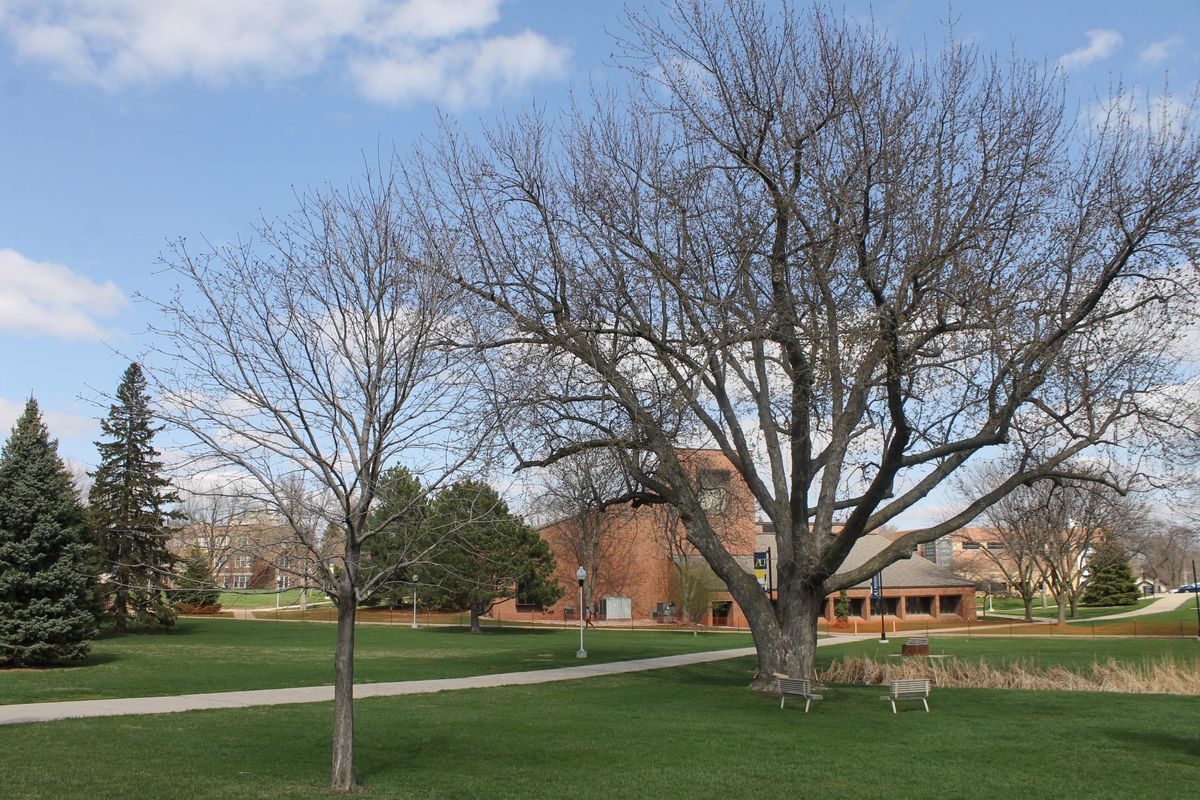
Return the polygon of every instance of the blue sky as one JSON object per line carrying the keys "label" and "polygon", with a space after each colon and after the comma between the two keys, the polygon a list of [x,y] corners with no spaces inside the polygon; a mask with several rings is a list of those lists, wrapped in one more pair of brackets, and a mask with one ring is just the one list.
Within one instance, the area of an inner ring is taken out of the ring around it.
{"label": "blue sky", "polygon": [[[439,111],[462,118],[468,128],[506,109],[563,103],[570,89],[611,78],[609,31],[620,27],[621,3],[588,0],[0,0],[0,428],[7,431],[27,396],[36,395],[66,458],[89,466],[95,459],[99,392],[112,390],[129,359],[144,346],[143,331],[153,312],[136,295],[160,296],[169,289],[155,262],[169,239],[223,241],[245,234],[260,215],[278,217],[294,209],[294,193],[318,184],[351,182],[364,162],[434,132]],[[997,50],[1061,65],[1070,75],[1071,100],[1084,113],[1119,80],[1138,97],[1157,97],[1168,79],[1173,91],[1186,96],[1200,80],[1200,3],[1195,0],[1012,2],[959,2],[956,35]],[[942,41],[945,0],[845,2],[846,14],[873,17],[893,35],[913,48]],[[654,13],[659,3],[633,3]]]}

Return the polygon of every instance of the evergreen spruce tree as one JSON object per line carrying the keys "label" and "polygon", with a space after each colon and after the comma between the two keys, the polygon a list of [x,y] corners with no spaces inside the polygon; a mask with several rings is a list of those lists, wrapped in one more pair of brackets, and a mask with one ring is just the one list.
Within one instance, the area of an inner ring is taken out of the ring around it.
{"label": "evergreen spruce tree", "polygon": [[96,627],[92,605],[95,576],[88,570],[91,560],[83,514],[70,476],[57,453],[57,442],[51,439],[34,400],[30,399],[0,454],[0,666],[30,666],[72,663],[87,655]]}
{"label": "evergreen spruce tree", "polygon": [[1123,546],[1113,539],[1106,539],[1096,549],[1089,562],[1090,576],[1087,582],[1082,602],[1087,606],[1110,606],[1135,604],[1140,595],[1128,556]]}
{"label": "evergreen spruce tree", "polygon": [[212,611],[219,610],[220,591],[216,586],[210,562],[203,552],[194,549],[185,561],[183,571],[177,582],[177,587],[171,595],[175,606],[190,606],[194,610],[206,608]]}
{"label": "evergreen spruce tree", "polygon": [[89,512],[104,562],[105,578],[103,585],[105,616],[113,621],[115,631],[124,632],[130,616],[145,624],[167,626],[174,623],[174,615],[162,592],[171,579],[174,558],[167,548],[166,521],[175,515],[168,510],[179,499],[162,473],[162,465],[151,440],[160,428],[153,426],[144,374],[136,362],[126,369],[117,392],[117,400],[100,426],[107,440],[98,442],[99,464],[89,498]]}

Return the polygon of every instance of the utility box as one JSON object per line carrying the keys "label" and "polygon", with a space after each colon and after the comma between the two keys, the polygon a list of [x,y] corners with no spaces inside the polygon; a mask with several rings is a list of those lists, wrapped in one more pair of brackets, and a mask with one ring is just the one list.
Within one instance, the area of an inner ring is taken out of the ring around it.
{"label": "utility box", "polygon": [[601,602],[601,612],[606,620],[628,620],[632,619],[632,602],[630,597],[621,597],[605,596]]}

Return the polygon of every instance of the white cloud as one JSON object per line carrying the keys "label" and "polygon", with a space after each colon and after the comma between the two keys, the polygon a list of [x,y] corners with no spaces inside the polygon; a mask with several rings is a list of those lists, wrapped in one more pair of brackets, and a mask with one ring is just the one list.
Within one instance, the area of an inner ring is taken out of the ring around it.
{"label": "white cloud", "polygon": [[485,104],[496,92],[510,92],[539,77],[558,75],[563,71],[569,52],[530,30],[513,36],[497,36],[478,42],[452,42],[427,53],[415,48],[398,48],[386,56],[356,61],[350,67],[364,96],[381,103],[392,104],[415,98],[438,100],[454,107]]}
{"label": "white cloud", "polygon": [[127,303],[126,297],[111,280],[98,284],[60,264],[32,260],[11,249],[0,249],[0,330],[31,336],[45,335],[74,340],[98,340],[115,333],[101,327],[96,318],[116,315]]}
{"label": "white cloud", "polygon": [[435,98],[452,105],[485,104],[496,91],[511,90],[530,81],[561,73],[569,51],[532,31],[489,37],[485,31],[500,20],[500,0],[101,0],[14,0],[6,7],[0,3],[0,34],[9,37],[19,58],[46,67],[60,81],[98,86],[112,92],[128,86],[151,86],[174,80],[193,80],[213,85],[242,80],[284,80],[328,69],[344,71],[365,98],[388,103]]}
{"label": "white cloud", "polygon": [[1113,30],[1095,29],[1087,32],[1088,44],[1061,56],[1058,63],[1062,69],[1067,70],[1087,65],[1110,56],[1123,41],[1121,34]]}
{"label": "white cloud", "polygon": [[[99,424],[97,420],[82,415],[47,408],[39,403],[42,416],[52,438],[59,439],[67,439],[96,436],[99,432]],[[25,409],[26,400],[14,401],[0,397],[0,441],[6,440],[17,419]]]}
{"label": "white cloud", "polygon": [[1182,37],[1175,36],[1163,40],[1152,42],[1139,52],[1139,60],[1144,64],[1152,65],[1160,63],[1170,57],[1172,51],[1185,42]]}
{"label": "white cloud", "polygon": [[1177,130],[1195,114],[1189,104],[1169,94],[1162,94],[1151,97],[1144,90],[1136,89],[1111,97],[1086,109],[1089,120],[1094,127],[1113,126],[1156,131]]}

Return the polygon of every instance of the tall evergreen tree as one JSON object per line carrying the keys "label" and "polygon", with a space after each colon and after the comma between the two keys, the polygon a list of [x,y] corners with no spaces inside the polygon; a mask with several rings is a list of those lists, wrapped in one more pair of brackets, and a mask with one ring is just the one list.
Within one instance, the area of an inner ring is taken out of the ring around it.
{"label": "tall evergreen tree", "polygon": [[1083,598],[1083,604],[1089,606],[1134,605],[1140,596],[1129,558],[1122,544],[1109,537],[1097,547],[1089,562],[1090,575],[1087,581]]}
{"label": "tall evergreen tree", "polygon": [[57,454],[57,441],[51,440],[35,400],[30,399],[0,454],[0,666],[27,666],[69,663],[83,659],[97,630],[92,605],[95,577],[88,568],[91,562],[83,514],[70,476]]}
{"label": "tall evergreen tree", "polygon": [[171,625],[175,619],[162,592],[171,577],[174,560],[166,545],[169,537],[164,525],[174,514],[168,509],[179,500],[165,476],[152,440],[159,427],[153,426],[145,377],[139,364],[133,362],[126,370],[117,391],[117,400],[100,426],[107,440],[96,442],[100,458],[89,497],[89,510],[104,561],[105,577],[103,584],[106,617],[113,619],[115,630],[124,633],[130,615],[145,624]]}

